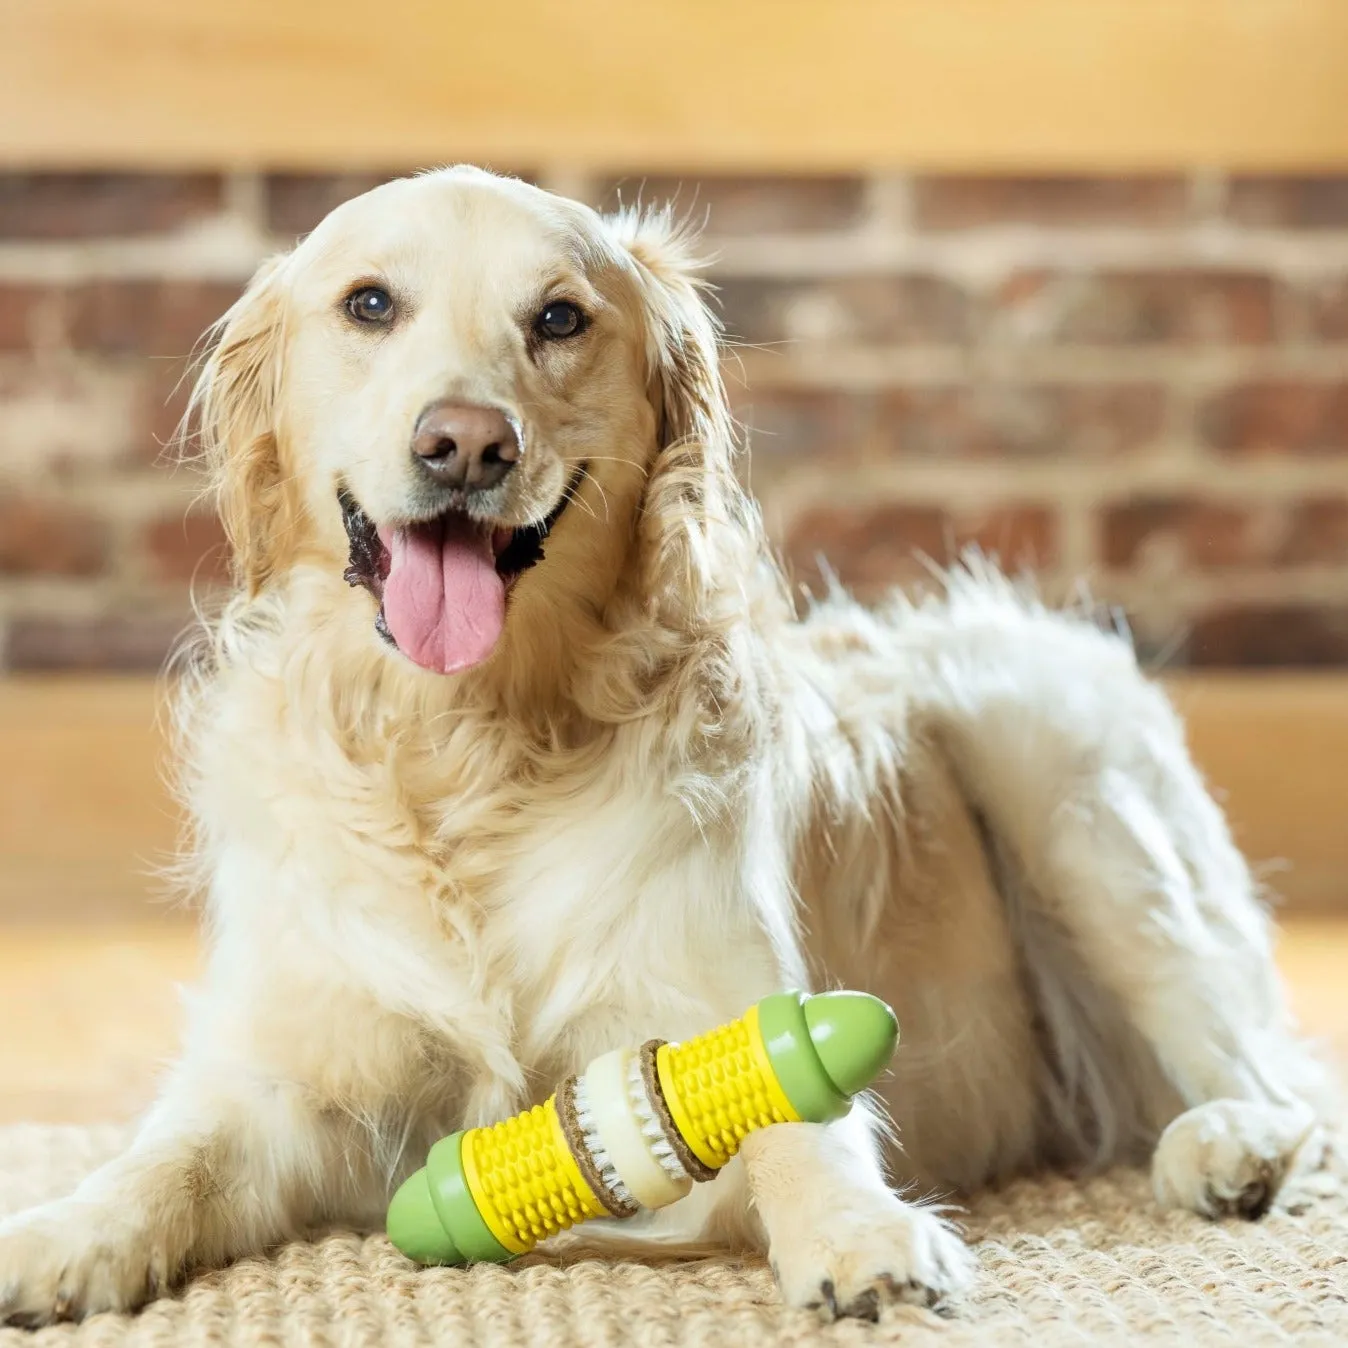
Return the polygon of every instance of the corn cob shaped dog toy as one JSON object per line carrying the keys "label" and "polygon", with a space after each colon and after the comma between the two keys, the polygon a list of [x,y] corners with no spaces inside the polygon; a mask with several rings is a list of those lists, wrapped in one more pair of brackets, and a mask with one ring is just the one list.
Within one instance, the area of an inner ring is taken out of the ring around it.
{"label": "corn cob shaped dog toy", "polygon": [[865,993],[837,992],[810,996],[789,992],[764,998],[739,1019],[683,1044],[651,1040],[638,1051],[620,1050],[603,1055],[564,1082],[546,1102],[497,1125],[453,1133],[432,1147],[426,1165],[400,1187],[389,1206],[387,1228],[392,1242],[410,1258],[430,1265],[509,1261],[551,1235],[589,1218],[625,1217],[673,1203],[688,1193],[693,1182],[710,1180],[733,1157],[748,1132],[774,1124],[838,1119],[889,1062],[898,1040],[898,1024],[889,1006]]}

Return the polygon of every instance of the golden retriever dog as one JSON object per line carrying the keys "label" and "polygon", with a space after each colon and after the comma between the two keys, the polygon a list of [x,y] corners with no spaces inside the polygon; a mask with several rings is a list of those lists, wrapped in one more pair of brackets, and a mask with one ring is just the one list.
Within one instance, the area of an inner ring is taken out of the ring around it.
{"label": "golden retriever dog", "polygon": [[183,1054],[127,1150],[65,1197],[0,1225],[2,1314],[21,1324],[137,1305],[185,1275],[336,1222],[378,1228],[392,1190],[444,1133],[511,1115],[605,1050],[700,1033],[783,988],[871,990],[895,1007],[904,1035],[891,1078],[839,1123],[765,1128],[717,1181],[623,1232],[632,1240],[757,1248],[768,1255],[786,1303],[872,1319],[891,1299],[935,1307],[969,1283],[976,1261],[935,1202],[1026,1170],[1149,1160],[1158,1203],[1217,1217],[1262,1215],[1330,1104],[1331,1082],[1289,1019],[1251,874],[1187,753],[1178,717],[1117,635],[1046,608],[979,563],[954,571],[936,596],[867,609],[834,591],[799,614],[736,472],[737,437],[722,389],[718,335],[682,236],[665,213],[600,214],[521,182],[462,167],[396,181],[340,206],[289,254],[267,262],[218,327],[195,393],[201,436],[231,544],[237,587],[177,685],[193,879],[206,896],[209,963],[190,1005]]}

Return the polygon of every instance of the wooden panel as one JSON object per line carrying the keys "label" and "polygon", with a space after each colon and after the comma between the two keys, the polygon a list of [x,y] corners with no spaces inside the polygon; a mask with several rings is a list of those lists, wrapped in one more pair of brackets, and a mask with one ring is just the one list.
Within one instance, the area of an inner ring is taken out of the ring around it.
{"label": "wooden panel", "polygon": [[[14,680],[0,683],[0,745],[5,746],[7,771],[0,775],[0,922],[143,921],[161,914],[149,906],[149,864],[166,856],[173,842],[176,816],[157,775],[164,746],[154,728],[155,695],[148,680]],[[1268,877],[1296,910],[1348,910],[1348,830],[1343,823],[1348,781],[1348,677],[1337,675],[1204,675],[1172,679],[1174,697],[1188,720],[1195,755],[1228,808],[1240,843],[1258,864],[1280,859],[1289,865]]]}
{"label": "wooden panel", "polygon": [[1348,830],[1345,826],[1345,807],[1348,803],[1348,678],[1335,675],[1280,675],[1234,674],[1194,676],[1172,680],[1172,695],[1187,721],[1193,753],[1228,811],[1238,841],[1272,888],[1300,909],[1348,909]]}
{"label": "wooden panel", "polygon": [[634,5],[630,0],[518,0],[511,4],[428,3],[424,0],[232,0],[226,5],[167,0],[9,0],[0,10],[0,159],[27,164],[399,166],[468,158],[527,168],[548,164],[677,170],[737,167],[809,170],[917,166],[964,170],[1021,168],[1105,170],[1213,164],[1276,168],[1348,164],[1348,5],[1341,0],[692,0]]}
{"label": "wooden panel", "polygon": [[154,868],[168,859],[175,841],[177,816],[161,780],[164,746],[155,728],[156,694],[151,681],[138,679],[16,680],[0,682],[0,738],[6,769],[0,773],[0,920],[101,922],[166,917],[162,885],[153,878]]}

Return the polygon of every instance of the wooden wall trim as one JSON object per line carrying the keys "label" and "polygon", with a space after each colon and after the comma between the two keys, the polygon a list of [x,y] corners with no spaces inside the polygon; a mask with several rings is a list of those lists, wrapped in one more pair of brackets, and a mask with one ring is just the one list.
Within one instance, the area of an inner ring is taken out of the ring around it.
{"label": "wooden wall trim", "polygon": [[1174,703],[1186,720],[1192,753],[1230,818],[1236,839],[1274,895],[1291,909],[1348,912],[1348,675],[1332,673],[1232,673],[1177,676],[1167,680]]}
{"label": "wooden wall trim", "polygon": [[149,678],[0,679],[0,831],[0,919],[28,923],[151,920],[174,915],[161,898],[167,891],[153,876],[174,850],[178,817],[162,779],[166,748],[155,724],[157,689]]}
{"label": "wooden wall trim", "polygon": [[[118,922],[174,915],[147,905],[149,866],[172,848],[176,820],[159,775],[164,746],[154,727],[155,687],[147,679],[0,680],[0,739],[6,769],[0,773],[0,923]],[[1200,764],[1228,807],[1240,843],[1258,864],[1283,859],[1291,868],[1271,871],[1268,878],[1294,911],[1348,911],[1348,829],[1344,826],[1348,776],[1348,675],[1232,675],[1179,676],[1169,682]]]}
{"label": "wooden wall trim", "polygon": [[1119,171],[1216,165],[1244,169],[1320,168],[1348,165],[1348,5],[1342,0],[669,0],[517,0],[510,4],[426,3],[422,0],[228,0],[11,0],[0,8],[0,161],[25,165],[399,167],[472,159],[507,168],[585,167],[658,170],[770,169],[802,171],[883,169]]}

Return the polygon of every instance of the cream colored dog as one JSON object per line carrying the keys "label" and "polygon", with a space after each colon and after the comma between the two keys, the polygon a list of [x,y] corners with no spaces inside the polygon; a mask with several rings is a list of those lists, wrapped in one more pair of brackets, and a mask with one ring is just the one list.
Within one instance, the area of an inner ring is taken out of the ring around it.
{"label": "cream colored dog", "polygon": [[1042,608],[978,566],[952,575],[941,600],[869,611],[834,593],[798,621],[752,505],[738,486],[716,336],[682,242],[663,215],[608,218],[519,182],[460,167],[386,185],[337,209],[292,253],[268,263],[221,324],[196,394],[239,585],[181,684],[185,792],[196,826],[190,858],[209,907],[210,958],[177,1067],[128,1150],[64,1199],[0,1225],[0,1299],[19,1323],[138,1304],[191,1269],[262,1249],[327,1221],[379,1225],[390,1190],[444,1132],[511,1114],[602,1050],[704,1030],[783,987],[854,985],[894,1004],[905,1038],[883,1098],[903,1147],[890,1150],[869,1106],[836,1124],[783,1126],[754,1135],[725,1176],[657,1217],[645,1238],[747,1244],[767,1250],[787,1302],[873,1318],[887,1298],[934,1305],[968,1283],[974,1259],[926,1196],[965,1190],[1031,1167],[1150,1158],[1159,1202],[1211,1215],[1261,1215],[1327,1104],[1328,1081],[1289,1023],[1249,871],[1187,755],[1178,719],[1120,639]]}

